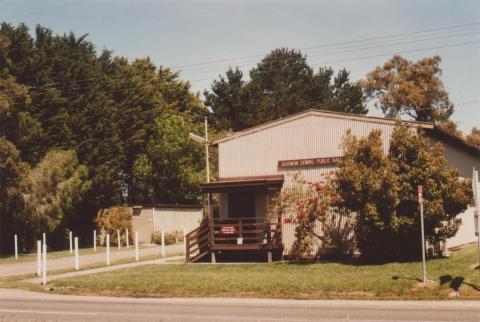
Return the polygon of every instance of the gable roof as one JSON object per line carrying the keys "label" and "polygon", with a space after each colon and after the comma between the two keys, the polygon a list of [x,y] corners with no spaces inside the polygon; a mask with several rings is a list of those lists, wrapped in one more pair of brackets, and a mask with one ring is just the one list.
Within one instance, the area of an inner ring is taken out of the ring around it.
{"label": "gable roof", "polygon": [[399,121],[417,126],[423,128],[433,129],[434,125],[430,123],[411,121],[405,121],[394,119],[389,119],[380,117],[346,113],[328,111],[313,109],[309,109],[304,111],[287,116],[287,117],[274,120],[236,132],[231,133],[224,137],[211,141],[212,145],[232,140],[239,137],[257,132],[302,118],[310,116],[322,116],[332,118],[355,120],[373,123],[377,123],[394,125]]}
{"label": "gable roof", "polygon": [[212,141],[211,144],[215,146],[221,143],[236,139],[236,138],[255,133],[261,131],[302,118],[310,116],[322,116],[332,118],[361,121],[375,123],[394,125],[399,122],[434,132],[436,136],[468,151],[476,156],[480,157],[480,150],[463,139],[452,134],[446,131],[437,125],[432,123],[394,119],[390,119],[381,117],[337,112],[328,111],[313,109],[309,109],[304,111],[271,121],[252,127],[239,131],[231,133],[224,137]]}

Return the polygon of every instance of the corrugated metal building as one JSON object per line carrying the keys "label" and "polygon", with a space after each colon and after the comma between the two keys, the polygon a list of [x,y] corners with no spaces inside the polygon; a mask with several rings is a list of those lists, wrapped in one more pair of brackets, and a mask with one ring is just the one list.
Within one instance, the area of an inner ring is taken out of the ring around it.
{"label": "corrugated metal building", "polygon": [[[219,162],[218,166],[219,176],[218,181],[201,187],[206,192],[219,194],[219,209],[215,216],[217,220],[230,222],[230,232],[241,231],[241,226],[234,225],[236,220],[254,218],[256,223],[263,223],[266,210],[271,198],[282,187],[291,184],[288,174],[299,172],[308,181],[321,181],[321,175],[336,170],[335,158],[342,156],[341,140],[349,129],[356,136],[364,137],[375,129],[381,129],[384,151],[388,152],[390,137],[397,120],[315,110],[309,110],[297,114],[234,133],[212,143],[218,148]],[[440,142],[444,145],[448,166],[458,168],[462,177],[470,177],[473,167],[480,168],[480,151],[458,138],[450,135],[433,124],[417,122],[408,122],[411,126],[422,128],[432,143]],[[284,254],[287,254],[293,240],[293,229],[284,226],[281,238]],[[252,237],[252,241],[258,242],[259,232]],[[245,244],[245,237],[241,240],[236,240],[237,243]],[[216,225],[212,229],[216,233]],[[219,224],[218,229],[224,229]],[[258,231],[257,227],[251,231]]]}

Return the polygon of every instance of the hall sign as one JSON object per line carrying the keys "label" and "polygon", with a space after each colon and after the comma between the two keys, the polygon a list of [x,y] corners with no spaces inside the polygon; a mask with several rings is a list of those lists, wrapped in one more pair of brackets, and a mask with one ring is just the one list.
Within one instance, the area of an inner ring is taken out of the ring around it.
{"label": "hall sign", "polygon": [[337,163],[343,158],[341,157],[325,157],[321,158],[300,159],[294,160],[284,160],[278,161],[278,168],[292,168],[307,167],[311,167],[327,165],[332,165]]}

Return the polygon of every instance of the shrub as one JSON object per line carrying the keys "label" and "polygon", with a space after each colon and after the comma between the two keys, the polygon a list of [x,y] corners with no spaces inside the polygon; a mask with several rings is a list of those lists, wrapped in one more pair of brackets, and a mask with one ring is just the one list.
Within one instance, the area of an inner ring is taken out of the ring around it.
{"label": "shrub", "polygon": [[[183,241],[183,232],[178,230],[176,231],[170,232],[166,232],[165,235],[165,245],[172,245]],[[155,244],[161,245],[161,232],[153,232],[151,238],[151,242]]]}
{"label": "shrub", "polygon": [[129,207],[113,207],[101,210],[95,221],[96,224],[101,236],[101,244],[105,244],[104,239],[105,234],[110,234],[110,243],[113,245],[117,245],[117,229],[120,230],[121,236],[121,242],[122,244],[126,243],[126,239],[125,232],[127,228],[129,231],[129,241],[132,242],[132,227],[131,223],[132,215],[132,209]]}
{"label": "shrub", "polygon": [[280,194],[272,203],[268,216],[268,221],[282,220],[295,225],[295,239],[290,252],[290,258],[294,260],[301,260],[309,258],[316,258],[327,255],[340,256],[353,253],[354,249],[353,230],[353,215],[341,208],[335,207],[337,195],[335,188],[330,178],[326,177],[324,181],[315,183],[307,182],[297,174],[292,177],[293,184],[289,187],[284,188]]}
{"label": "shrub", "polygon": [[358,138],[348,133],[343,142],[344,157],[339,166],[335,181],[339,195],[338,204],[357,214],[355,229],[355,236],[362,256],[374,260],[417,258],[421,255],[420,217],[417,196],[417,185],[423,185],[425,232],[426,238],[433,244],[455,236],[461,220],[456,217],[467,208],[472,196],[470,180],[460,180],[458,170],[448,167],[443,152],[443,147],[439,144],[431,146],[429,141],[421,131],[415,131],[405,125],[397,125],[391,136],[389,152],[385,155],[379,130],[374,131],[364,138]]}

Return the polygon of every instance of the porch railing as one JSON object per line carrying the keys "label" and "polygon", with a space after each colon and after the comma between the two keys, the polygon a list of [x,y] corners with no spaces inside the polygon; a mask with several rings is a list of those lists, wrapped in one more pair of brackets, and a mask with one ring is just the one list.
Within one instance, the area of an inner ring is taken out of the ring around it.
{"label": "porch railing", "polygon": [[223,245],[228,244],[234,244],[238,245],[249,244],[263,244],[274,247],[278,245],[281,241],[281,224],[279,223],[269,224],[264,222],[263,218],[246,218],[214,219],[213,226],[213,244]]}
{"label": "porch railing", "polygon": [[246,218],[239,218],[216,219],[202,223],[199,227],[193,230],[186,235],[186,262],[193,262],[197,261],[209,253],[212,247],[216,245],[221,246],[237,245],[240,250],[242,245],[259,245],[268,249],[280,248],[282,244],[281,232],[282,234],[282,225],[280,221],[276,223],[265,223],[263,218]]}

